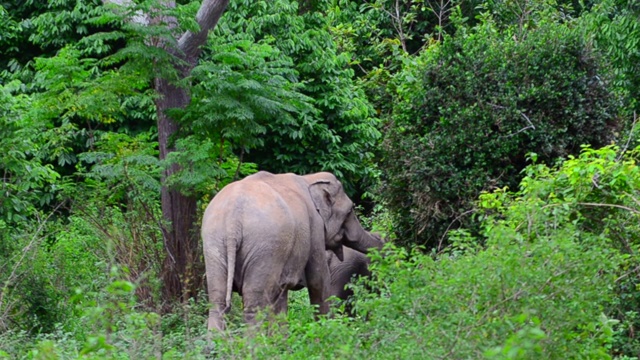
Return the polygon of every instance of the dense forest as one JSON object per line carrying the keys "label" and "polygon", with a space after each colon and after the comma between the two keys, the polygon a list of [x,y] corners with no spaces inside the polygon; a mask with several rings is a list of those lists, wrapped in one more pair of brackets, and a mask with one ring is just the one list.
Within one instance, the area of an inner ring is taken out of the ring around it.
{"label": "dense forest", "polygon": [[[640,359],[640,154],[640,2],[633,0],[377,0],[359,1],[25,0],[0,2],[0,262],[0,359],[281,359]],[[348,305],[335,302],[330,315],[316,320],[305,290],[291,293],[287,318],[250,328],[243,322],[240,298],[234,295],[227,331],[207,334],[208,305],[200,228],[204,208],[223,186],[262,170],[277,173],[333,172],[355,203],[362,225],[385,236],[385,248],[371,253],[371,277],[354,282]]]}

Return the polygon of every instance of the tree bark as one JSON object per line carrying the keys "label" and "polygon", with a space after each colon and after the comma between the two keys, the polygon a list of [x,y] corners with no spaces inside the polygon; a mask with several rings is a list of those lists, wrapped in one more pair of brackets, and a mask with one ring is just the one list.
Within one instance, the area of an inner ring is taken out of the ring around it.
{"label": "tree bark", "polygon": [[[196,199],[184,195],[177,190],[163,186],[161,193],[161,202],[163,218],[171,225],[163,234],[165,248],[167,252],[162,271],[163,301],[166,306],[177,300],[184,301],[196,294],[203,285],[203,266],[199,252],[199,238],[196,226]],[[201,47],[206,41],[209,31],[214,28],[228,5],[229,0],[204,0],[195,18],[201,30],[195,33],[188,31],[179,37],[177,48],[168,48],[166,43],[154,42],[178,58],[185,61],[187,65],[175,65],[182,78],[187,77],[196,64],[201,51]],[[187,89],[176,87],[170,80],[158,77],[154,81],[154,88],[158,95],[156,100],[159,149],[161,160],[165,159],[169,153],[175,150],[171,142],[171,138],[180,128],[166,113],[168,109],[186,107],[191,100]],[[146,14],[137,14],[130,20],[145,25],[149,22]],[[163,181],[180,168],[174,163],[163,173]],[[103,0],[121,5],[130,5],[132,0]],[[178,21],[174,18],[162,20],[169,26],[176,26]],[[166,7],[175,7],[175,1],[162,1]]]}
{"label": "tree bark", "polygon": [[[185,301],[196,294],[203,285],[203,277],[199,275],[204,273],[204,267],[199,252],[199,238],[196,226],[196,199],[184,195],[177,190],[163,186],[161,196],[161,204],[164,219],[172,224],[169,231],[165,233],[165,246],[168,253],[164,261],[162,274],[163,286],[162,292],[164,303],[168,304],[176,300]],[[201,27],[198,33],[187,32],[180,37],[175,55],[185,60],[188,64],[186,68],[179,69],[182,76],[187,77],[196,64],[201,51],[201,47],[206,41],[208,32],[214,28],[228,4],[228,0],[204,0],[195,18]],[[175,150],[170,144],[171,136],[177,132],[179,126],[165,113],[169,108],[185,108],[190,102],[190,97],[186,89],[176,87],[165,79],[157,78],[154,83],[156,92],[160,95],[156,101],[158,125],[158,136],[160,148],[160,159],[165,159],[168,153]],[[164,178],[168,177],[179,169],[177,164],[173,164],[165,171]]]}
{"label": "tree bark", "polygon": [[[162,296],[165,307],[175,300],[185,300],[197,293],[197,289],[203,285],[202,281],[196,275],[203,262],[198,257],[198,236],[194,225],[197,211],[195,198],[186,196],[175,189],[171,189],[163,185],[161,192],[161,203],[163,219],[171,225],[163,234],[165,249],[167,253],[162,268]],[[178,131],[178,125],[168,117],[165,111],[171,108],[184,107],[190,102],[186,91],[171,84],[166,79],[156,78],[154,82],[154,88],[160,96],[156,99],[158,136],[160,155],[161,160],[165,159],[168,153],[175,150],[170,143],[172,135]],[[163,172],[163,181],[172,174],[179,170],[178,164],[173,164]]]}

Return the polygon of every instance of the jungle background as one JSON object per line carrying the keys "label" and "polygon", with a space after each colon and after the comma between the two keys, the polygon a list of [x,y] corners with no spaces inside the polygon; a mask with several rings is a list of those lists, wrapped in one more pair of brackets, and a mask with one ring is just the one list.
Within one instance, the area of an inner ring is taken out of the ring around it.
{"label": "jungle background", "polygon": [[[633,0],[511,0],[231,1],[206,38],[197,59],[180,56],[178,35],[200,30],[195,18],[202,1],[0,0],[0,292],[0,359],[202,359],[206,358],[501,359],[639,359],[640,355],[640,188],[638,114],[640,107],[640,3]],[[383,250],[372,254],[372,278],[354,285],[356,317],[346,317],[336,307],[334,316],[315,321],[304,290],[294,294],[285,324],[248,331],[241,320],[241,304],[236,296],[228,332],[206,339],[207,302],[198,227],[203,208],[222,186],[257,171],[307,173],[321,170],[335,172],[356,204],[365,227],[382,233],[390,240]]]}

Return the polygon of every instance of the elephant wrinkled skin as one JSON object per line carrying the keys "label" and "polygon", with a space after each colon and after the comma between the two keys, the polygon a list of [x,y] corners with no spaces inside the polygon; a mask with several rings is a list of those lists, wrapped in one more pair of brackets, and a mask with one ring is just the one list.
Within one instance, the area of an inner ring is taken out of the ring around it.
{"label": "elephant wrinkled skin", "polygon": [[222,316],[230,309],[232,289],[241,294],[244,306],[245,321],[255,324],[255,316],[258,310],[268,309],[276,313],[287,312],[288,291],[307,287],[311,304],[317,305],[319,314],[326,314],[329,308],[326,300],[329,295],[330,277],[326,250],[331,250],[340,261],[343,257],[343,245],[362,252],[370,248],[382,248],[382,241],[362,228],[353,210],[353,204],[334,175],[326,172],[301,176],[293,174],[273,174],[266,172],[259,172],[244,179],[230,184],[221,190],[209,204],[204,214],[201,231],[205,261],[209,299],[212,306],[209,313],[208,328],[222,330],[226,327]]}
{"label": "elephant wrinkled skin", "polygon": [[[353,295],[353,291],[345,286],[356,278],[364,276],[371,276],[368,266],[371,260],[364,254],[346,247],[342,250],[344,251],[343,261],[340,261],[333,253],[327,252],[331,279],[329,293],[330,296],[334,296],[345,302],[349,297]],[[347,302],[345,309],[346,313],[353,315],[351,306]]]}
{"label": "elephant wrinkled skin", "polygon": [[[345,312],[351,316],[354,316],[352,305],[348,300],[353,294],[353,290],[347,287],[347,284],[360,277],[368,277],[372,274],[369,269],[369,265],[371,261],[366,254],[343,246],[343,259],[341,262],[334,253],[330,251],[326,251],[331,279],[329,290],[329,295],[339,299],[345,303]],[[383,241],[377,233],[370,234],[381,241]]]}

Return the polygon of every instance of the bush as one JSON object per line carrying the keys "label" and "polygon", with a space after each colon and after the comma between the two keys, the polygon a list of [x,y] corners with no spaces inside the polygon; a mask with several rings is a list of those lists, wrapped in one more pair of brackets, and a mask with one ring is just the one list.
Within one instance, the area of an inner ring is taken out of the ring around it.
{"label": "bush", "polygon": [[[519,359],[611,358],[613,348],[619,339],[620,330],[610,311],[618,297],[614,284],[627,260],[619,251],[618,225],[630,222],[637,214],[622,207],[631,208],[637,190],[638,170],[631,158],[623,159],[614,147],[595,151],[587,148],[580,158],[572,159],[557,169],[536,165],[529,166],[519,192],[512,193],[500,190],[482,195],[479,201],[481,226],[487,245],[481,249],[476,238],[461,229],[452,233],[451,248],[437,256],[387,245],[382,256],[375,254],[371,267],[375,277],[366,286],[356,285],[356,310],[359,316],[354,319],[336,317],[315,322],[307,318],[289,318],[288,326],[267,336],[261,333],[250,337],[217,338],[217,355],[223,358],[353,358],[462,359],[466,358]],[[596,193],[588,191],[596,172],[601,185],[599,191],[618,196],[601,198],[603,206],[589,206],[585,201]],[[600,214],[605,220],[596,224],[587,216],[593,208],[607,211]],[[632,237],[640,232],[636,225],[625,234]]]}
{"label": "bush", "polygon": [[[640,146],[630,151],[621,150],[613,145],[597,150],[585,146],[579,158],[570,157],[559,169],[550,169],[543,165],[529,166],[525,172],[526,176],[521,183],[523,188],[519,194],[526,198],[541,199],[556,217],[559,213],[569,221],[575,223],[582,239],[595,236],[607,241],[606,245],[624,255],[623,260],[618,269],[615,281],[608,286],[615,290],[615,297],[607,305],[605,311],[607,315],[620,321],[612,347],[614,354],[636,357],[640,352],[640,340],[635,333],[634,329],[640,326],[637,310],[640,305],[640,296],[638,276],[640,260],[637,253],[640,245],[640,169],[637,165],[640,154]],[[522,216],[520,222],[525,223],[529,220]],[[485,202],[487,206],[492,200]]]}
{"label": "bush", "polygon": [[208,345],[205,339],[206,302],[189,301],[165,316],[141,310],[135,297],[136,285],[126,280],[129,274],[114,265],[108,273],[108,280],[98,293],[80,292],[73,298],[82,316],[74,320],[80,325],[67,331],[58,327],[50,334],[33,337],[21,332],[0,333],[0,356],[20,358],[122,358],[145,358],[161,356],[168,358],[277,359],[372,358],[377,359],[480,359],[610,359],[613,355],[632,354],[636,345],[631,329],[635,328],[634,302],[629,300],[638,297],[635,285],[640,228],[640,171],[635,162],[640,155],[640,147],[624,154],[614,146],[597,150],[585,148],[579,157],[569,159],[555,169],[537,163],[527,167],[519,192],[513,193],[501,189],[481,196],[478,203],[482,234],[486,239],[484,247],[467,231],[461,229],[450,233],[451,247],[436,256],[388,244],[381,254],[373,254],[373,278],[365,284],[356,285],[355,318],[336,316],[314,321],[304,291],[292,294],[287,324],[249,330],[243,325],[238,306],[234,306],[229,332],[212,334],[213,344]]}
{"label": "bush", "polygon": [[455,37],[445,37],[442,43],[429,47],[398,76],[397,100],[384,144],[385,152],[382,168],[386,169],[381,193],[394,214],[398,227],[398,237],[406,242],[436,247],[444,239],[446,230],[463,226],[476,232],[478,226],[471,216],[474,201],[482,191],[508,186],[514,190],[522,176],[521,171],[526,165],[526,153],[535,152],[542,163],[552,164],[557,158],[579,153],[581,143],[600,147],[610,142],[617,127],[617,103],[600,71],[598,59],[580,33],[567,24],[545,23],[518,38],[513,30],[498,31],[491,20],[486,20],[468,32],[461,27]]}

